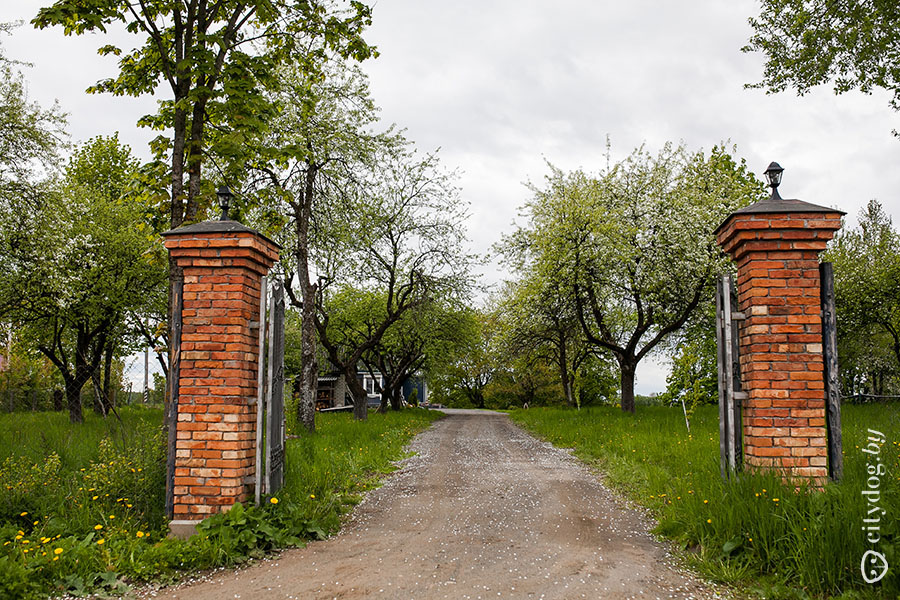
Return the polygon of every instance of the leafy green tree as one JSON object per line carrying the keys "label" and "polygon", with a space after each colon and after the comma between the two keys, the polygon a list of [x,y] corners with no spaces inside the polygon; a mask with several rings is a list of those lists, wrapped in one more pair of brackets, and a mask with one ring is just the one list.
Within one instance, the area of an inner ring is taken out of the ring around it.
{"label": "leafy green tree", "polygon": [[900,8],[896,2],[880,0],[852,0],[838,3],[831,0],[762,0],[759,17],[748,19],[754,31],[743,52],[759,51],[765,55],[766,61],[762,82],[751,86],[777,93],[793,87],[801,96],[817,85],[833,82],[835,93],[840,94],[856,88],[867,94],[877,87],[892,93],[891,106],[900,111]]}
{"label": "leafy green tree", "polygon": [[[319,217],[321,240],[317,245],[317,267],[320,274],[315,321],[320,343],[332,364],[344,374],[355,403],[354,413],[357,419],[366,419],[366,394],[356,375],[362,357],[376,348],[390,328],[410,310],[441,298],[465,299],[471,284],[469,272],[471,257],[463,251],[465,210],[452,183],[452,175],[442,171],[435,154],[420,158],[405,149],[388,152],[358,182],[322,207]],[[339,319],[332,312],[335,299],[347,295],[349,289],[365,301],[365,318]],[[348,338],[349,323],[366,323]],[[381,302],[376,307],[373,297]]]}
{"label": "leafy green tree", "polygon": [[461,345],[452,357],[434,376],[434,397],[441,403],[453,406],[467,406],[484,409],[486,389],[499,374],[497,344],[501,330],[495,314],[489,311],[479,311],[471,310],[464,314],[459,329]]}
{"label": "leafy green tree", "polygon": [[715,274],[722,269],[725,260],[714,241],[713,231],[733,210],[763,197],[763,185],[722,146],[714,147],[708,155],[701,151],[691,154],[684,148],[667,145],[654,157],[640,147],[622,162],[608,167],[596,177],[580,171],[566,174],[554,167],[543,189],[533,187],[534,197],[525,207],[530,223],[508,238],[506,244],[519,249],[525,259],[542,277],[566,283],[577,307],[576,314],[589,344],[599,351],[612,353],[619,366],[622,410],[634,412],[634,380],[637,363],[686,323],[700,303],[713,295]]}
{"label": "leafy green tree", "polygon": [[[331,53],[361,61],[374,55],[376,50],[360,37],[371,21],[371,10],[358,0],[343,5],[327,0],[245,0],[209,2],[205,0],[112,0],[60,0],[40,10],[32,22],[36,27],[61,26],[66,35],[103,32],[112,24],[120,23],[141,41],[129,51],[109,44],[99,47],[99,54],[120,56],[118,75],[99,82],[87,91],[136,96],[166,91],[157,113],[142,117],[138,124],[166,132],[151,143],[160,164],[169,161],[170,193],[164,204],[171,229],[195,220],[213,195],[211,182],[203,176],[203,166],[212,158],[222,179],[242,181],[245,162],[252,156],[250,141],[266,129],[268,120],[278,111],[265,92],[278,85],[279,66],[293,64],[314,78]],[[180,277],[179,267],[170,259],[169,326],[174,327],[174,284]],[[314,368],[305,377],[314,377]]]}
{"label": "leafy green tree", "polygon": [[697,406],[718,402],[718,379],[715,310],[715,302],[705,301],[700,305],[681,332],[673,336],[672,367],[666,379],[667,387],[661,398],[662,402],[669,404],[679,403],[683,404],[687,418],[691,418]]}
{"label": "leafy green tree", "polygon": [[560,279],[543,277],[532,271],[524,274],[520,280],[508,284],[499,308],[504,324],[505,353],[511,356],[527,355],[531,357],[530,369],[536,367],[535,361],[541,361],[555,368],[567,406],[574,407],[581,402],[575,387],[582,364],[596,351],[587,342],[577,315],[577,305],[571,292]]}
{"label": "leafy green tree", "polygon": [[271,102],[280,109],[259,144],[258,157],[250,163],[254,173],[247,186],[256,191],[263,207],[260,221],[274,224],[273,232],[286,250],[281,261],[289,300],[300,312],[300,368],[298,372],[298,419],[312,432],[315,426],[314,413],[318,369],[316,344],[315,313],[317,286],[315,271],[316,239],[329,236],[316,233],[318,215],[324,202],[332,201],[362,177],[379,155],[402,146],[404,141],[389,129],[382,133],[372,133],[377,121],[377,110],[369,94],[368,81],[360,69],[338,56],[329,56],[317,73],[311,73],[300,64],[286,65],[279,71],[278,86],[270,94]]}
{"label": "leafy green tree", "polygon": [[[63,179],[44,190],[32,211],[23,211],[16,202],[0,201],[0,254],[7,268],[0,275],[0,314],[21,327],[33,345],[55,365],[63,379],[71,422],[82,422],[81,389],[96,376],[105,354],[112,362],[121,325],[128,311],[141,306],[153,289],[165,283],[166,271],[160,243],[143,221],[146,208],[126,191],[135,165],[127,148],[121,147],[115,138],[96,138],[75,152]],[[95,379],[95,387],[104,387]]]}
{"label": "leafy green tree", "polygon": [[381,394],[380,411],[385,411],[389,405],[394,411],[401,408],[403,384],[417,374],[424,375],[438,370],[454,356],[466,342],[466,312],[446,301],[430,300],[407,311],[404,316],[388,329],[377,346],[370,352],[363,355],[362,360],[373,377],[376,370],[380,373],[383,382],[379,384],[376,377],[376,391]]}
{"label": "leafy green tree", "polygon": [[[9,203],[16,201],[25,211],[34,204],[39,193],[39,183],[49,174],[56,170],[59,152],[65,144],[65,117],[57,105],[46,110],[28,98],[26,81],[14,62],[5,57],[0,48],[0,198]],[[9,33],[12,27],[7,24],[0,24],[0,34]]]}
{"label": "leafy green tree", "polygon": [[896,392],[900,370],[900,236],[878,201],[872,199],[860,214],[857,228],[840,231],[823,257],[834,264],[838,349],[839,366],[845,395],[861,393],[885,394],[891,381]]}
{"label": "leafy green tree", "polygon": [[[361,60],[370,57],[375,50],[359,37],[370,21],[370,9],[355,0],[346,11],[338,10],[329,2],[285,0],[254,0],[227,2],[207,2],[203,0],[146,0],[136,3],[125,0],[99,0],[89,3],[78,0],[60,0],[40,10],[31,23],[38,28],[61,26],[66,35],[106,32],[107,27],[120,22],[141,41],[130,51],[108,44],[97,49],[100,54],[119,56],[119,73],[92,86],[88,91],[137,96],[159,92],[161,88],[168,88],[155,115],[146,115],[138,124],[172,132],[170,138],[158,138],[153,147],[170,158],[171,189],[168,209],[172,229],[197,218],[201,207],[203,162],[206,155],[235,155],[247,136],[259,131],[271,109],[264,96],[264,90],[275,81],[275,66],[299,59],[312,72],[329,49]],[[324,40],[316,52],[298,54],[299,41]],[[208,129],[225,130],[227,135],[211,135]]]}

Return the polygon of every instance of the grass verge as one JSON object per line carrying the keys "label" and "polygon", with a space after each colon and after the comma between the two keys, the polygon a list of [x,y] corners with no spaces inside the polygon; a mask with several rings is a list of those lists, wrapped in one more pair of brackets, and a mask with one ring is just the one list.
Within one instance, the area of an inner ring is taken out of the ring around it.
{"label": "grass verge", "polygon": [[[845,478],[840,484],[828,484],[824,491],[798,490],[770,474],[744,473],[729,481],[720,477],[717,408],[712,406],[697,410],[688,433],[680,410],[658,407],[641,407],[636,415],[628,415],[615,408],[600,407],[576,410],[539,408],[512,412],[513,420],[558,446],[571,448],[576,456],[599,467],[605,473],[605,481],[623,492],[631,500],[650,509],[659,522],[655,532],[677,542],[694,568],[714,581],[735,585],[746,593],[767,598],[896,598],[900,592],[900,558],[898,554],[900,503],[900,412],[898,405],[844,406],[843,415]],[[885,468],[878,478],[879,540],[874,544],[867,541],[863,527],[873,505],[862,492],[869,488],[876,455],[865,453],[869,428],[883,433],[887,441],[876,454]],[[871,548],[883,553],[891,567],[879,584],[866,584],[860,570],[862,556]]]}
{"label": "grass verge", "polygon": [[318,433],[287,440],[285,488],[258,507],[236,505],[232,510],[203,521],[198,534],[187,541],[168,539],[163,505],[165,486],[165,448],[161,425],[162,411],[137,407],[121,408],[122,424],[88,414],[84,426],[67,426],[65,415],[52,413],[1,415],[0,458],[0,598],[37,598],[64,592],[82,595],[89,592],[114,593],[126,591],[131,582],[174,578],[179,572],[235,564],[277,548],[301,545],[305,540],[323,537],[337,530],[342,515],[403,456],[403,447],[416,434],[442,415],[420,409],[372,416],[367,422],[353,422],[349,415],[317,415]]}

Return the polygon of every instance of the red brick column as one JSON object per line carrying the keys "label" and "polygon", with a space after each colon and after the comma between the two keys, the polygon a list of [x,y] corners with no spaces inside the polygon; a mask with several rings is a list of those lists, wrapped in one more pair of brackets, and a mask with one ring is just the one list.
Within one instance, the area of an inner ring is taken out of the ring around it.
{"label": "red brick column", "polygon": [[739,331],[741,377],[743,389],[749,394],[742,407],[744,464],[750,467],[783,469],[790,480],[808,478],[817,486],[827,477],[827,462],[821,307],[818,257],[841,224],[841,212],[795,200],[777,198],[759,202],[732,214],[717,230],[717,242],[737,263],[739,308],[747,316]]}
{"label": "red brick column", "polygon": [[251,496],[255,471],[256,400],[257,388],[258,327],[251,327],[251,322],[259,320],[261,278],[278,259],[278,246],[257,232],[234,221],[209,221],[164,232],[166,248],[184,272],[181,348],[177,411],[174,478],[171,483],[174,494],[172,532],[177,535],[189,535],[194,523]]}

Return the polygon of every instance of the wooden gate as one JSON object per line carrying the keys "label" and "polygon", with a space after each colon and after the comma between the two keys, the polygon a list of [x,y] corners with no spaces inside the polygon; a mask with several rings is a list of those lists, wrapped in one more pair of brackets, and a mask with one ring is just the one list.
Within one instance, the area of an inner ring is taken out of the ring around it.
{"label": "wooden gate", "polygon": [[273,278],[271,285],[271,301],[268,301],[269,278],[263,277],[261,281],[261,298],[259,322],[259,349],[257,405],[255,501],[260,504],[262,494],[271,495],[277,493],[283,485],[285,444],[284,407],[284,318],[285,304],[283,282],[278,278]]}
{"label": "wooden gate", "polygon": [[742,458],[742,440],[741,401],[747,398],[747,393],[742,390],[738,346],[738,322],[746,318],[744,314],[738,311],[737,296],[731,275],[724,275],[717,281],[716,310],[717,356],[718,376],[720,444],[720,467],[723,477],[740,469]]}

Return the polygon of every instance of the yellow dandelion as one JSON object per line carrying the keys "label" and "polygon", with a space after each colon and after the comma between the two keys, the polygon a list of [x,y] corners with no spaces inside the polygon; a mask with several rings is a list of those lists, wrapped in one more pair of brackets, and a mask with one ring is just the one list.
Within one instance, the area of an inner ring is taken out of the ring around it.
{"label": "yellow dandelion", "polygon": [[54,556],[53,559],[53,561],[55,561],[59,560],[59,556]]}
{"label": "yellow dandelion", "polygon": [[97,545],[103,545],[105,543],[105,539],[103,538],[102,538],[97,541]]}
{"label": "yellow dandelion", "polygon": [[145,535],[143,531],[139,530],[136,532],[136,536],[139,538],[141,538]]}
{"label": "yellow dandelion", "polygon": [[104,527],[103,526],[102,524],[98,524],[94,526],[95,531],[96,530],[100,530]]}
{"label": "yellow dandelion", "polygon": [[20,513],[20,517],[24,517],[24,516],[28,515],[28,512],[26,511]]}
{"label": "yellow dandelion", "polygon": [[710,502],[706,499],[704,499],[703,502],[704,504],[708,504]]}
{"label": "yellow dandelion", "polygon": [[59,547],[58,546],[55,550],[54,548],[54,554],[56,555],[60,555],[62,552],[63,554],[63,549]]}
{"label": "yellow dandelion", "polygon": [[773,498],[772,501],[777,503],[778,501],[779,503],[779,498]]}
{"label": "yellow dandelion", "polygon": [[115,515],[109,515],[109,519],[115,519]]}
{"label": "yellow dandelion", "polygon": [[315,499],[315,495],[313,494],[311,494],[310,497],[311,499]]}
{"label": "yellow dandelion", "polygon": [[132,506],[132,504],[126,504],[127,508],[131,508]]}
{"label": "yellow dandelion", "polygon": [[277,497],[273,497],[271,498],[270,499],[270,503],[275,504],[277,504],[279,501]]}
{"label": "yellow dandelion", "polygon": [[709,519],[707,519],[707,523],[711,523],[712,522],[711,518]]}
{"label": "yellow dandelion", "polygon": [[99,496],[95,495],[92,498],[92,500],[97,500]]}

